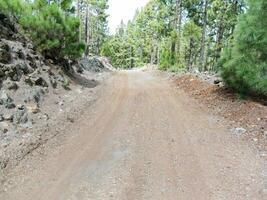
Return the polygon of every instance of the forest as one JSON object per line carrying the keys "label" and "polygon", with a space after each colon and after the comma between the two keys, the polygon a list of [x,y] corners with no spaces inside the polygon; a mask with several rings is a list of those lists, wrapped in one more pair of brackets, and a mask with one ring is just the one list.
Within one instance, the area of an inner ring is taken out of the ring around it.
{"label": "forest", "polygon": [[0,10],[18,22],[22,33],[28,36],[34,43],[39,51],[47,58],[60,62],[65,59],[77,59],[83,56],[101,55],[107,56],[115,67],[122,68],[130,68],[139,67],[149,64],[155,65],[160,69],[174,72],[187,71],[191,72],[200,71],[207,71],[220,73],[227,86],[245,95],[267,96],[267,0],[151,0],[142,10],[137,10],[133,20],[126,22],[122,21],[114,35],[109,35],[107,10],[109,0],[0,0]]}

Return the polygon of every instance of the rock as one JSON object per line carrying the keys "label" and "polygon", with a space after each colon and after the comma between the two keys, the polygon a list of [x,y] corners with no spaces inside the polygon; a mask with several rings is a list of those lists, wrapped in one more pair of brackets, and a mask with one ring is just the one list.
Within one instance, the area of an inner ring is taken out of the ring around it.
{"label": "rock", "polygon": [[15,103],[14,105],[13,100],[11,97],[9,97],[5,90],[2,90],[0,98],[0,105],[4,105],[6,108],[11,109],[15,107]]}
{"label": "rock", "polygon": [[39,111],[40,113],[40,110],[37,104],[31,104],[33,105],[28,105],[27,108],[30,113],[37,114]]}
{"label": "rock", "polygon": [[74,123],[75,122],[74,118],[68,116],[67,119],[69,122]]}
{"label": "rock", "polygon": [[17,106],[13,103],[8,103],[8,105],[7,103],[5,107],[8,109],[12,109],[16,107]]}
{"label": "rock", "polygon": [[33,127],[33,123],[30,119],[27,123],[23,124],[21,124],[22,127],[26,129],[32,129]]}
{"label": "rock", "polygon": [[220,87],[224,87],[224,83],[222,82],[221,82],[217,85]]}
{"label": "rock", "polygon": [[44,87],[48,87],[48,85],[46,81],[41,77],[37,77],[39,78],[35,79],[34,84],[35,82],[35,85]]}
{"label": "rock", "polygon": [[46,114],[42,114],[38,116],[38,119],[47,121],[48,119],[49,121],[49,117],[48,114],[44,113]]}
{"label": "rock", "polygon": [[17,110],[13,117],[13,123],[16,124],[24,124],[28,122],[28,118],[27,109],[25,106],[20,106],[16,108],[18,109]]}
{"label": "rock", "polygon": [[24,74],[28,74],[33,72],[33,69],[26,63],[28,62],[23,62],[25,63],[20,63],[16,65],[17,69],[21,70],[23,73]]}
{"label": "rock", "polygon": [[30,102],[34,102],[38,104],[40,102],[41,98],[41,96],[45,93],[43,89],[42,88],[38,88],[30,92],[29,96],[23,101],[27,103]]}
{"label": "rock", "polygon": [[10,81],[12,80],[7,80],[4,84],[4,88],[8,89],[9,90],[17,90],[19,87],[16,82]]}
{"label": "rock", "polygon": [[32,86],[35,85],[44,87],[48,87],[48,85],[46,81],[41,77],[27,77],[26,79],[25,77],[25,81],[28,85]]}
{"label": "rock", "polygon": [[215,79],[214,82],[214,84],[218,85],[219,84],[223,81],[220,79]]}
{"label": "rock", "polygon": [[26,81],[24,82],[30,86],[33,86],[34,84],[33,80],[29,77],[26,77],[24,81]]}
{"label": "rock", "polygon": [[246,133],[247,131],[247,130],[241,127],[237,127],[239,128],[235,128],[231,130],[234,135],[240,136]]}
{"label": "rock", "polygon": [[6,112],[3,116],[4,120],[7,121],[13,121],[13,116],[14,118],[13,114],[7,113]]}
{"label": "rock", "polygon": [[0,129],[2,132],[6,132],[4,131],[6,128],[6,131],[9,127],[10,129],[9,123],[7,122],[1,122],[0,125]]}
{"label": "rock", "polygon": [[57,82],[54,78],[50,77],[49,79],[51,84],[53,88],[56,88],[57,86]]}
{"label": "rock", "polygon": [[0,98],[0,103],[2,106],[5,102],[9,101],[13,101],[12,100],[5,91],[6,90],[2,90]]}
{"label": "rock", "polygon": [[11,62],[12,58],[10,50],[10,48],[7,44],[3,43],[1,44],[0,45],[0,62],[4,64],[9,64]]}
{"label": "rock", "polygon": [[23,51],[21,50],[23,49],[19,49],[17,53],[18,58],[25,60],[23,59],[25,59],[25,55]]}
{"label": "rock", "polygon": [[64,104],[64,100],[63,100],[59,102],[58,101],[58,105],[63,106]]}
{"label": "rock", "polygon": [[19,80],[19,76],[16,74],[15,74],[10,78],[14,81],[18,81]]}
{"label": "rock", "polygon": [[84,58],[81,60],[80,61],[77,67],[78,69],[81,68],[84,70],[98,73],[100,72],[109,71],[109,69],[105,67],[106,66],[102,63],[100,58],[96,57],[91,57],[89,58]]}
{"label": "rock", "polygon": [[3,114],[0,114],[0,122],[3,122],[4,120]]}

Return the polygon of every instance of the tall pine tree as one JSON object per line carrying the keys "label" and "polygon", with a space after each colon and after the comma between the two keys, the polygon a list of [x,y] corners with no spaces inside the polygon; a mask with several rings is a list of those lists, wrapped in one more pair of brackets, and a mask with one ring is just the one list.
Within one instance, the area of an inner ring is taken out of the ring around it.
{"label": "tall pine tree", "polygon": [[267,97],[267,19],[267,0],[248,0],[249,7],[246,13],[240,17],[240,19],[234,35],[234,44],[232,48],[224,50],[224,57],[220,60],[223,65],[222,75],[228,86],[244,94],[248,94],[261,95]]}

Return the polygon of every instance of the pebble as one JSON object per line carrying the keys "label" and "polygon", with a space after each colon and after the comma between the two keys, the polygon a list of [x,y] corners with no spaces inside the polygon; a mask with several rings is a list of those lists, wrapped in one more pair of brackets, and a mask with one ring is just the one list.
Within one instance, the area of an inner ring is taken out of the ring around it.
{"label": "pebble", "polygon": [[239,128],[235,128],[231,129],[232,133],[235,135],[240,136],[246,133],[247,131],[247,130],[241,127],[237,127]]}

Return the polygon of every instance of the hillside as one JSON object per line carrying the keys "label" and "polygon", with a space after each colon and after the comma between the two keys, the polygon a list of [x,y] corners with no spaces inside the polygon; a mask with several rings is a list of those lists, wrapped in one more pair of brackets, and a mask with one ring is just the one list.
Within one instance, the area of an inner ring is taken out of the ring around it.
{"label": "hillside", "polygon": [[[44,133],[48,131],[50,124],[54,119],[59,120],[64,119],[57,119],[57,114],[61,113],[62,117],[66,118],[70,117],[65,110],[71,104],[75,104],[79,102],[75,97],[84,91],[91,90],[99,85],[110,71],[112,67],[108,65],[106,60],[99,58],[84,59],[75,63],[68,61],[63,65],[57,65],[51,60],[46,60],[36,49],[32,42],[18,32],[19,25],[12,21],[5,14],[0,14],[0,27],[2,31],[0,33],[0,123],[0,168],[5,168],[9,163],[16,162],[20,160],[33,149],[34,149],[50,137],[58,133],[57,132],[49,133]],[[85,98],[92,98],[90,93]],[[71,117],[74,114],[70,113]]]}

